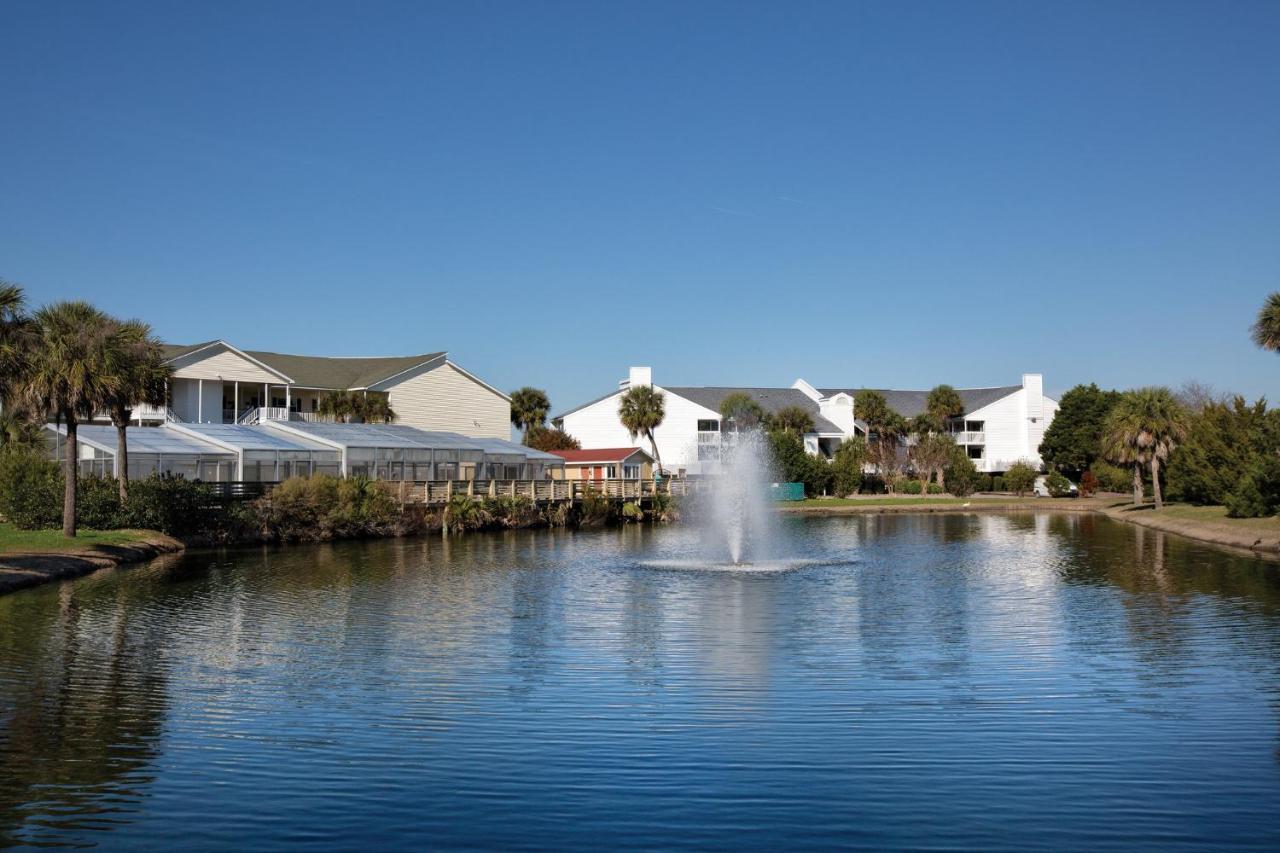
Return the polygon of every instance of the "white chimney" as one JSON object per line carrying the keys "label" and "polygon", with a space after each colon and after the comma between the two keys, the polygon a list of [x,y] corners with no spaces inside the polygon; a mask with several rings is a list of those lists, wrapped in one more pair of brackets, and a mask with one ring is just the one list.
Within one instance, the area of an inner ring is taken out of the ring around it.
{"label": "white chimney", "polygon": [[652,384],[652,371],[651,367],[645,366],[632,366],[629,370],[628,388],[632,388],[640,386],[647,386]]}
{"label": "white chimney", "polygon": [[1022,385],[1025,391],[1027,414],[1028,418],[1038,419],[1043,417],[1043,379],[1041,374],[1022,374]]}

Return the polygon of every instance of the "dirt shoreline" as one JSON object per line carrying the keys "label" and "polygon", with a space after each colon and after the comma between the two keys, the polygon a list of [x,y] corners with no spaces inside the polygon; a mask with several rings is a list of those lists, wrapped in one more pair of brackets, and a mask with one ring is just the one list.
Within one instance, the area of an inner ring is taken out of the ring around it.
{"label": "dirt shoreline", "polygon": [[975,499],[963,505],[939,502],[938,506],[923,504],[897,505],[878,505],[869,499],[867,505],[845,504],[827,507],[812,505],[779,508],[781,512],[791,514],[829,516],[876,514],[968,514],[988,512],[1056,512],[1097,513],[1117,521],[1137,525],[1201,542],[1274,560],[1280,560],[1280,522],[1271,530],[1260,531],[1256,526],[1242,527],[1239,522],[1180,518],[1156,512],[1150,504],[1138,507],[1110,496],[1084,499],[1057,499],[1045,498]]}
{"label": "dirt shoreline", "polygon": [[124,545],[93,545],[82,550],[67,552],[21,552],[0,554],[0,595],[49,582],[86,575],[101,569],[147,561],[163,554],[183,551],[185,546],[180,541],[157,533],[139,541]]}

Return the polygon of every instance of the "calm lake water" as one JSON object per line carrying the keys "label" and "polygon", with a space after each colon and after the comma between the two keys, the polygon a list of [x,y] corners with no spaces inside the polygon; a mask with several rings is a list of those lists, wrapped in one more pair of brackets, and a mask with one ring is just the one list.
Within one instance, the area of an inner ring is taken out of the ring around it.
{"label": "calm lake water", "polygon": [[797,556],[813,562],[784,573],[682,569],[692,534],[675,528],[585,532],[543,531],[188,555],[0,598],[0,843],[70,844],[134,850],[160,847],[270,849],[300,843],[326,848],[826,848],[835,846],[1052,849],[1280,848],[1280,567],[1093,516],[1019,515],[789,519],[785,526]]}

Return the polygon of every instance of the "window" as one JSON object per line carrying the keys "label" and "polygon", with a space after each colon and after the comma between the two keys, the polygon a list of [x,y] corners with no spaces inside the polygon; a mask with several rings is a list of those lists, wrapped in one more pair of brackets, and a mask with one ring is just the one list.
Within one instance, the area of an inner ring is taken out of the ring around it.
{"label": "window", "polygon": [[716,420],[697,420],[697,431],[702,432],[720,432],[720,423]]}
{"label": "window", "polygon": [[984,447],[981,445],[971,445],[967,446],[968,454],[969,459],[982,459],[984,455]]}
{"label": "window", "polygon": [[617,479],[617,465],[610,465],[606,467],[606,478],[611,479]]}
{"label": "window", "polygon": [[641,466],[637,465],[623,465],[623,473],[624,479],[633,480],[640,478],[640,474]]}

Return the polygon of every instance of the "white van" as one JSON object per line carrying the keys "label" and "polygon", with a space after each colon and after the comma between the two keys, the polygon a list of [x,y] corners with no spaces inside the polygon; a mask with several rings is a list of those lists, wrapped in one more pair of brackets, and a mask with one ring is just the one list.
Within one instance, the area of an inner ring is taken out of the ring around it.
{"label": "white van", "polygon": [[[1047,486],[1047,476],[1042,475],[1037,477],[1034,483],[1033,490],[1034,494],[1039,497],[1050,497],[1052,496]],[[1078,488],[1076,484],[1070,483],[1069,497],[1078,497]]]}

